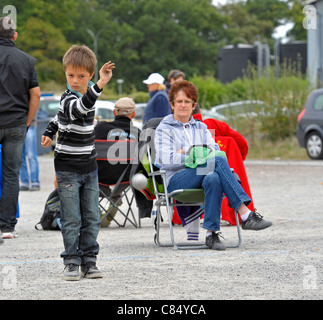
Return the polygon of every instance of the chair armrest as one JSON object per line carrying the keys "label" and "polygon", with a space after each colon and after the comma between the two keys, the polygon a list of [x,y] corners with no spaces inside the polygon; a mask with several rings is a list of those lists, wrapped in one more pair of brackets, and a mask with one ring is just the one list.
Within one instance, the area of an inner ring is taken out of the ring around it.
{"label": "chair armrest", "polygon": [[152,172],[148,173],[149,176],[159,176],[167,174],[166,173],[166,171],[164,170],[158,170],[160,171]]}

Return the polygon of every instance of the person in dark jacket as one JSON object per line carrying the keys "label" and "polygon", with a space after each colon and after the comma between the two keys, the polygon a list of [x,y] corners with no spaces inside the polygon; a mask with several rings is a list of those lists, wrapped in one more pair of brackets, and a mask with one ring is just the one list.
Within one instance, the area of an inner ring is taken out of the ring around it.
{"label": "person in dark jacket", "polygon": [[95,139],[99,139],[114,140],[121,139],[138,140],[138,136],[140,132],[138,128],[133,125],[132,120],[136,116],[135,105],[133,99],[126,97],[118,99],[115,104],[115,108],[113,111],[115,117],[114,121],[102,121],[97,124],[94,131],[95,135]]}
{"label": "person in dark jacket", "polygon": [[2,159],[3,187],[0,202],[0,237],[7,239],[11,239],[15,238],[19,235],[15,229],[17,222],[16,215],[18,202],[19,186],[19,176],[22,160],[22,151],[28,126],[29,126],[37,111],[40,99],[40,90],[35,69],[35,65],[36,59],[17,48],[14,43],[18,36],[17,32],[13,27],[15,23],[8,17],[2,17],[0,20],[0,120],[0,143],[2,146]]}
{"label": "person in dark jacket", "polygon": [[158,73],[152,73],[147,79],[142,82],[147,85],[150,96],[149,100],[144,111],[143,124],[147,121],[153,118],[163,117],[171,113],[171,108],[168,99],[168,95],[166,91],[166,86],[163,84],[165,80],[163,76]]}

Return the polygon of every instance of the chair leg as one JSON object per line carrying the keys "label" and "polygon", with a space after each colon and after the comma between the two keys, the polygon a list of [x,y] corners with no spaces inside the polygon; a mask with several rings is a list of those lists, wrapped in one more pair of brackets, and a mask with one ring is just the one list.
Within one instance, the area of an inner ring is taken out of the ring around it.
{"label": "chair leg", "polygon": [[194,244],[190,243],[176,243],[174,235],[174,233],[172,221],[172,208],[174,208],[170,205],[167,205],[166,208],[168,216],[169,227],[170,239],[170,243],[161,243],[160,238],[160,231],[161,215],[161,211],[160,206],[157,206],[156,228],[156,232],[154,240],[156,245],[160,246],[161,247],[173,247],[175,251],[176,250],[180,250],[201,249],[210,249],[203,243],[199,242]]}
{"label": "chair leg", "polygon": [[172,227],[171,222],[170,225],[170,231],[171,243],[166,243],[168,244],[161,243],[160,239],[160,235],[161,219],[162,221],[161,214],[161,210],[160,206],[157,206],[157,213],[155,221],[155,226],[156,232],[154,237],[154,241],[157,246],[164,247],[169,247],[174,246],[174,250],[175,248],[176,250],[176,244],[174,245],[174,239]]}
{"label": "chair leg", "polygon": [[[125,219],[123,223],[123,224],[120,223],[114,218],[111,219],[120,227],[124,227],[125,226],[127,221],[128,221],[136,228],[138,228],[138,224],[136,220],[135,216],[131,207],[134,199],[133,193],[130,199],[127,193],[130,188],[131,187],[129,187],[122,192],[122,196],[115,202],[113,202],[101,189],[100,191],[101,201],[99,201],[99,205],[101,209],[101,210],[105,212],[103,216],[101,217],[101,221],[108,216],[109,213],[115,208]],[[119,204],[123,198],[125,198],[128,205],[128,208],[126,212],[120,209]],[[106,199],[112,205],[109,210],[104,208],[104,207],[101,203],[103,199]],[[131,219],[132,216],[132,221]]]}
{"label": "chair leg", "polygon": [[238,214],[235,210],[236,227],[237,227],[238,240],[237,244],[233,245],[230,245],[226,247],[228,248],[235,248],[240,247],[240,246],[242,242],[241,232],[239,218]]}
{"label": "chair leg", "polygon": [[[166,207],[168,213],[169,225],[169,229],[171,242],[166,244],[160,242],[160,236],[161,213],[161,211],[160,206],[157,206],[156,226],[156,232],[154,237],[154,241],[157,246],[164,247],[173,247],[175,251],[176,250],[180,250],[201,249],[210,249],[206,245],[200,242],[195,244],[187,243],[176,243],[175,241],[173,228],[172,221],[172,215],[171,210],[172,206],[170,206]],[[231,245],[227,245],[227,248],[237,248],[241,246],[242,241],[240,225],[238,213],[236,211],[235,213],[236,223],[238,240],[236,244]]]}

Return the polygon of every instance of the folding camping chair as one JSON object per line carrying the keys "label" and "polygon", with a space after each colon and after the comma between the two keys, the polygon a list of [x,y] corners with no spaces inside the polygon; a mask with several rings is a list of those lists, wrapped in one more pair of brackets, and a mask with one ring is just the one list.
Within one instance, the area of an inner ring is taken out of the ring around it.
{"label": "folding camping chair", "polygon": [[[199,242],[193,243],[177,243],[175,240],[172,221],[173,209],[174,206],[204,206],[204,189],[181,189],[168,193],[166,183],[166,172],[163,170],[159,170],[154,164],[152,154],[155,150],[151,150],[151,144],[147,146],[147,155],[150,167],[150,173],[147,174],[152,177],[155,195],[156,197],[155,206],[157,207],[156,224],[155,222],[156,227],[155,242],[158,246],[164,247],[168,247],[172,246],[176,249],[209,249],[204,243]],[[168,215],[169,229],[171,242],[164,244],[160,242],[160,231],[162,218],[161,209],[162,206],[166,207],[167,215]],[[235,212],[238,240],[237,244],[227,245],[228,248],[240,247],[242,241],[239,223],[239,218],[237,212]],[[163,188],[158,187],[157,179],[161,179]],[[234,175],[238,178],[236,174]],[[159,190],[163,189],[163,191]]]}
{"label": "folding camping chair", "polygon": [[[131,223],[135,228],[140,227],[140,219],[137,221],[132,208],[134,197],[130,186],[129,177],[131,166],[131,161],[134,159],[137,142],[137,140],[95,140],[95,145],[97,154],[98,174],[100,191],[99,200],[99,207],[101,214],[101,222],[108,216],[110,220],[114,221],[119,227],[124,227],[127,222]],[[116,211],[121,214],[122,221],[111,212]],[[121,208],[121,204],[125,201],[128,208],[125,210]]]}

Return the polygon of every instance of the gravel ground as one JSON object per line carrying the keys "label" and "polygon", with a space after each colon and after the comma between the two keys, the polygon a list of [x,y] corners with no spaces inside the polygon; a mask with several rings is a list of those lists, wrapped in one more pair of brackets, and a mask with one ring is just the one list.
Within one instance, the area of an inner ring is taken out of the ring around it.
{"label": "gravel ground", "polygon": [[[262,231],[242,231],[242,247],[219,252],[208,250],[177,250],[157,247],[153,241],[154,229],[149,218],[141,220],[142,227],[137,229],[128,224],[123,229],[113,225],[106,229],[101,229],[98,241],[101,248],[98,260],[98,266],[103,272],[105,278],[96,280],[82,279],[77,282],[62,281],[63,265],[60,254],[63,249],[62,237],[59,231],[37,231],[34,227],[39,220],[47,197],[54,187],[54,177],[53,158],[49,155],[39,156],[40,168],[41,192],[21,192],[19,201],[21,213],[17,227],[19,238],[7,240],[0,247],[0,281],[1,299],[18,300],[22,299],[33,300],[53,299],[58,300],[97,300],[101,299],[114,300],[211,300],[222,299],[263,300],[323,299],[322,255],[323,247],[323,211],[322,207],[323,191],[323,162],[310,161],[246,161],[245,164],[256,208],[267,219],[273,222],[273,227]],[[221,229],[227,241],[236,240],[236,227],[226,226]],[[184,229],[180,226],[175,226],[176,238],[185,238]],[[161,236],[168,241],[167,224],[163,223]],[[205,232],[201,230],[200,239],[204,240]]]}

